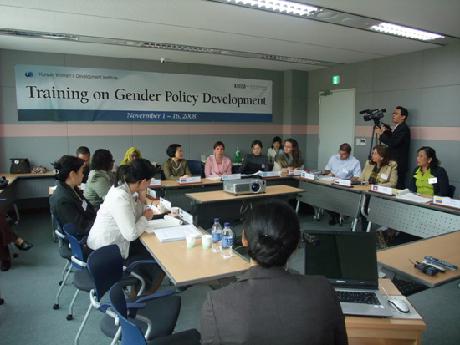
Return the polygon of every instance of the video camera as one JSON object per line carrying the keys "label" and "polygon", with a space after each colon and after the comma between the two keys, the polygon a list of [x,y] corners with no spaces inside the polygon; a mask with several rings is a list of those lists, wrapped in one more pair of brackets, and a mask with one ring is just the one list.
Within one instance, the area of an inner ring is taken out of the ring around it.
{"label": "video camera", "polygon": [[386,113],[386,109],[366,109],[359,112],[359,113],[364,115],[363,116],[364,121],[369,121],[373,120],[375,125],[375,126],[380,127],[381,125],[381,121],[380,121],[384,116],[385,111]]}

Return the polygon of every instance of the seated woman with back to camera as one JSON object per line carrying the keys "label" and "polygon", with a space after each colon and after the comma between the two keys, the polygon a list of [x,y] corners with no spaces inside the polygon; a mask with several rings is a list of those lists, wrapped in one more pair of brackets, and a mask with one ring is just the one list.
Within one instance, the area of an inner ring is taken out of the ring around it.
{"label": "seated woman with back to camera", "polygon": [[344,345],[348,343],[343,314],[333,288],[326,278],[321,276],[307,276],[289,272],[286,267],[289,258],[297,248],[300,240],[300,227],[298,218],[294,210],[286,203],[279,201],[272,201],[267,203],[259,204],[248,214],[243,226],[243,243],[248,246],[248,253],[251,259],[251,267],[237,278],[236,282],[220,289],[209,292],[201,311],[201,344],[244,344],[257,345],[274,344]]}

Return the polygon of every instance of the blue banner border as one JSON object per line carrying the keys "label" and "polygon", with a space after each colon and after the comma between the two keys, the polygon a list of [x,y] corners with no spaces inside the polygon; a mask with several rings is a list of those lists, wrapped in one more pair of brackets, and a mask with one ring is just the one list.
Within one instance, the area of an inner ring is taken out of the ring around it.
{"label": "blue banner border", "polygon": [[138,111],[116,110],[85,110],[63,109],[58,110],[50,109],[18,109],[18,121],[122,121],[145,122],[272,122],[272,114],[234,113],[196,112],[164,111]]}

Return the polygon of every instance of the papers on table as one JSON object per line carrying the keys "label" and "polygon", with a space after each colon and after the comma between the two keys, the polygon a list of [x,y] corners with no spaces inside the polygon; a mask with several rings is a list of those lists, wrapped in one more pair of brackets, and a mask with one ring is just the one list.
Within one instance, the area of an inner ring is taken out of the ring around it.
{"label": "papers on table", "polygon": [[207,177],[205,177],[209,180],[219,181],[222,180],[222,177],[218,175],[211,175]]}
{"label": "papers on table", "polygon": [[252,175],[257,175],[261,177],[277,177],[281,176],[281,171],[263,171],[259,170],[259,171]]}
{"label": "papers on table", "polygon": [[414,193],[408,192],[404,192],[397,195],[396,194],[396,198],[402,200],[418,203],[427,203],[431,201],[432,199],[418,195]]}
{"label": "papers on table", "polygon": [[169,242],[174,241],[185,240],[186,236],[189,235],[197,236],[201,236],[201,232],[193,225],[182,225],[180,226],[170,227],[153,230],[153,231],[160,242]]}
{"label": "papers on table", "polygon": [[149,230],[152,230],[148,232],[150,232],[156,229],[171,227],[176,227],[181,225],[181,220],[171,216],[165,215],[163,219],[157,219],[148,221]]}
{"label": "papers on table", "polygon": [[460,200],[453,199],[449,197],[433,196],[433,203],[437,205],[440,205],[447,206],[455,208],[460,209]]}

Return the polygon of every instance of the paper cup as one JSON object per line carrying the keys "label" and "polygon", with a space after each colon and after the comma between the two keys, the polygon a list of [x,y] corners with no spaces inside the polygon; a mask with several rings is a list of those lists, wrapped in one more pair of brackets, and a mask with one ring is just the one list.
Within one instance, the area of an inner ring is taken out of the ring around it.
{"label": "paper cup", "polygon": [[203,235],[201,239],[202,243],[202,247],[203,249],[207,249],[211,248],[212,242],[212,236],[210,235]]}
{"label": "paper cup", "polygon": [[198,238],[197,236],[193,235],[186,235],[186,242],[187,248],[192,248],[196,245]]}

